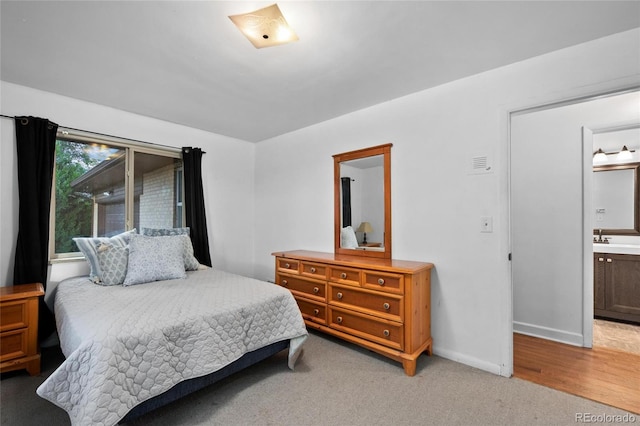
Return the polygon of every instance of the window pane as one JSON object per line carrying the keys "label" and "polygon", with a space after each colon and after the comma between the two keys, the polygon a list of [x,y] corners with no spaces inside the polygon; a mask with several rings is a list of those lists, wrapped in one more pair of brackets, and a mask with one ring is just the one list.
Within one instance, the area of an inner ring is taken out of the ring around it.
{"label": "window pane", "polygon": [[180,159],[136,152],[134,158],[134,226],[139,230],[143,228],[170,228],[182,226],[182,163]]}
{"label": "window pane", "polygon": [[55,253],[78,252],[77,247],[73,241],[72,237],[101,236],[110,236],[125,231],[124,203],[125,150],[115,147],[102,144],[92,144],[62,140],[56,140],[55,236]]}

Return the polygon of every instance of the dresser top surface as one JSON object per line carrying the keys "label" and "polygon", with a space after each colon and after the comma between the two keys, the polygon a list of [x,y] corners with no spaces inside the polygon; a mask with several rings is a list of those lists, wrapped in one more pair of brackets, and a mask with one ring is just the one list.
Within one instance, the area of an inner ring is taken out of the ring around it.
{"label": "dresser top surface", "polygon": [[35,297],[39,296],[44,295],[43,287],[41,283],[31,283],[29,284],[22,284],[11,286],[0,287],[0,301],[6,301],[20,299],[30,297]]}
{"label": "dresser top surface", "polygon": [[431,269],[434,265],[431,263],[425,262],[409,261],[393,259],[371,258],[331,253],[302,250],[274,252],[272,255],[285,258],[315,262],[327,262],[344,266],[348,266],[362,268],[368,268],[385,269],[413,273],[425,269]]}

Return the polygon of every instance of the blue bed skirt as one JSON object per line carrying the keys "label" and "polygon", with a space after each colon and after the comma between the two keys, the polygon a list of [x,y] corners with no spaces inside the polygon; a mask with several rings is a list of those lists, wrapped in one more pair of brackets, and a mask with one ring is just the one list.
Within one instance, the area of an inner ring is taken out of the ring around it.
{"label": "blue bed skirt", "polygon": [[189,394],[221,380],[235,373],[261,361],[272,356],[281,351],[289,347],[289,340],[284,340],[245,354],[240,358],[222,369],[208,375],[187,380],[177,384],[169,390],[134,407],[119,423],[124,423],[135,419],[149,412],[179,399]]}

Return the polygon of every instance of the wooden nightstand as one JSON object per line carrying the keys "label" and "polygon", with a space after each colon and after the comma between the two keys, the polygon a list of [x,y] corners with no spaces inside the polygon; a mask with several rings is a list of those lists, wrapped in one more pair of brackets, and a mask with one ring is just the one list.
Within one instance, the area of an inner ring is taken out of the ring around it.
{"label": "wooden nightstand", "polygon": [[24,284],[7,287],[0,287],[0,373],[21,369],[26,369],[30,375],[36,375],[40,373],[40,356],[38,344],[38,313],[39,297],[45,294],[41,283],[32,284]]}

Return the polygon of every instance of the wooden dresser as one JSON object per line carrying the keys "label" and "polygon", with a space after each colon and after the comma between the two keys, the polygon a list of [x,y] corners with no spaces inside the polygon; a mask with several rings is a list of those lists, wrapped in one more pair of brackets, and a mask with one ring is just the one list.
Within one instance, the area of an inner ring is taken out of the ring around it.
{"label": "wooden dresser", "polygon": [[44,295],[43,286],[39,283],[25,284],[6,287],[0,287],[0,372],[4,372],[21,369],[26,369],[30,375],[36,375],[40,373],[40,355],[38,345],[38,313],[39,297]]}
{"label": "wooden dresser", "polygon": [[417,358],[422,352],[432,353],[432,341],[430,325],[430,277],[433,264],[427,263],[377,258],[371,258],[300,250],[274,253],[276,264],[276,283],[289,289],[296,299],[307,326],[359,345],[402,363],[405,373],[410,376],[415,375]]}

